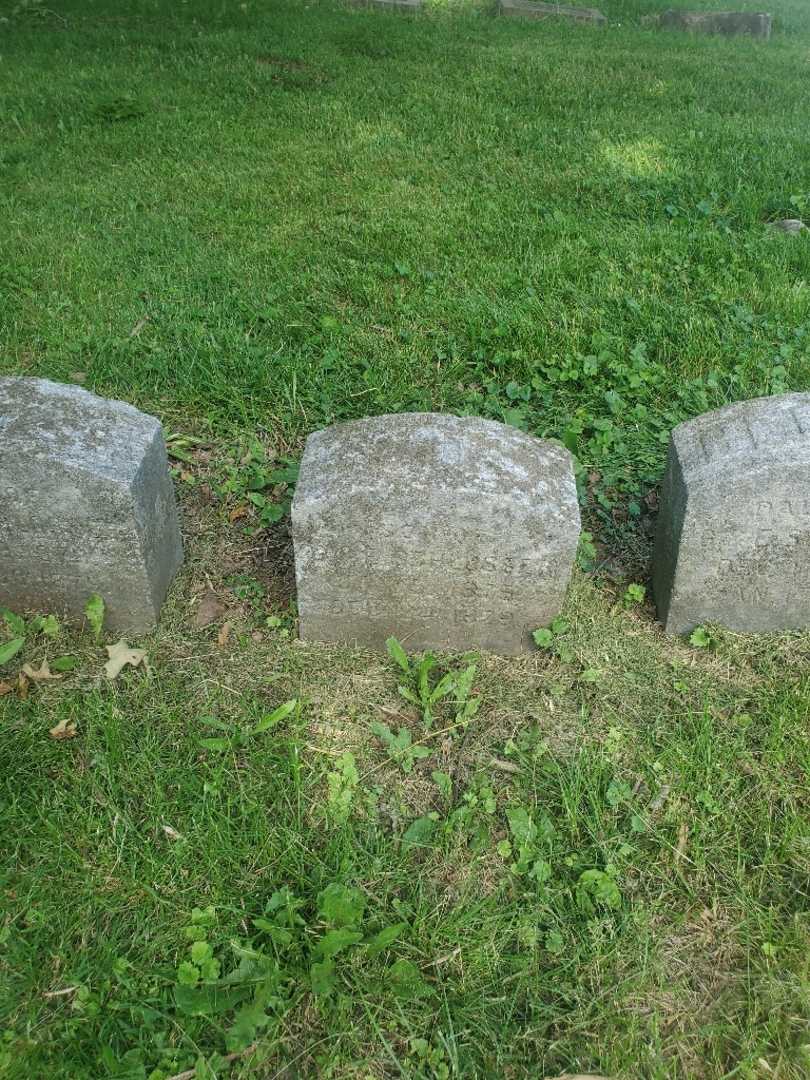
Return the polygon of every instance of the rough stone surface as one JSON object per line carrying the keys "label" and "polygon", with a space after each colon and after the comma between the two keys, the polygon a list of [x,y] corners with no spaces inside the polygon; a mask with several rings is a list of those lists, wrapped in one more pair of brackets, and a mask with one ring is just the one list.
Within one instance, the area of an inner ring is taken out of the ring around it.
{"label": "rough stone surface", "polygon": [[608,21],[600,10],[592,8],[581,8],[551,3],[532,2],[532,0],[500,0],[499,6],[500,14],[506,16],[536,19],[562,17],[573,21],[592,24],[598,26],[606,26]]}
{"label": "rough stone surface", "polygon": [[662,492],[654,561],[653,586],[660,617],[669,633],[686,633],[703,623],[716,623],[737,631],[763,631],[810,627],[810,394],[789,394],[734,404],[677,426],[671,436],[668,467]]}
{"label": "rough stone surface", "polygon": [[659,29],[676,29],[708,34],[717,34],[732,36],[740,34],[769,39],[771,34],[772,18],[771,14],[728,11],[724,12],[694,12],[675,9],[670,9],[660,14],[656,19]]}
{"label": "rough stone surface", "polygon": [[767,223],[769,228],[794,235],[810,232],[810,229],[799,219],[783,219]]}
{"label": "rough stone surface", "polygon": [[307,441],[292,510],[301,638],[380,647],[392,633],[410,650],[482,648],[506,655],[532,648],[531,631],[550,622],[560,610],[575,555],[580,525],[571,456],[565,449],[488,420],[416,413],[364,419],[316,432]]}
{"label": "rough stone surface", "polygon": [[420,0],[350,0],[351,6],[366,7],[368,8],[375,7],[392,10],[397,10],[405,12],[415,12],[420,10],[422,5]]}
{"label": "rough stone surface", "polygon": [[117,631],[143,632],[155,624],[169,585],[183,558],[175,500],[160,422],[122,402],[101,399],[83,389],[34,378],[0,378],[0,604],[16,611],[35,610],[80,617],[89,595],[99,593],[105,600],[108,627]]}

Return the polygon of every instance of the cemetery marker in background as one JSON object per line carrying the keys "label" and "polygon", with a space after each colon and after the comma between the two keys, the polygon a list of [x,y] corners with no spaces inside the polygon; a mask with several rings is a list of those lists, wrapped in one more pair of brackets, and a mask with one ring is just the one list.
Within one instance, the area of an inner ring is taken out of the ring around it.
{"label": "cemetery marker in background", "polygon": [[506,655],[533,649],[531,631],[549,624],[561,608],[575,556],[580,524],[572,458],[562,446],[531,437],[513,428],[481,418],[412,413],[366,419],[335,426],[308,437],[292,509],[301,638],[379,647],[394,633],[409,650],[482,648]]}
{"label": "cemetery marker in background", "polygon": [[99,593],[105,601],[107,624],[116,631],[144,632],[155,624],[170,582],[182,561],[182,547],[174,495],[160,422],[122,402],[102,399],[78,387],[62,385],[38,378],[0,377],[0,604],[20,613],[27,610],[81,616],[90,594]]}
{"label": "cemetery marker in background", "polygon": [[500,14],[506,16],[536,19],[542,19],[559,17],[566,18],[572,21],[587,23],[602,27],[607,25],[608,20],[598,9],[573,7],[551,3],[532,2],[532,0],[500,0],[499,7]]}
{"label": "cemetery marker in background", "polygon": [[653,587],[660,617],[669,633],[686,633],[705,621],[739,631],[767,631],[810,627],[810,394],[790,394],[733,404],[677,426],[672,433],[667,471],[664,482],[653,568]]}
{"label": "cemetery marker in background", "polygon": [[766,40],[770,38],[772,22],[771,14],[731,11],[722,12],[700,11],[687,11],[676,9],[670,9],[656,16],[649,17],[644,21],[661,29],[676,29],[707,34],[718,34],[727,36],[746,35],[762,38]]}

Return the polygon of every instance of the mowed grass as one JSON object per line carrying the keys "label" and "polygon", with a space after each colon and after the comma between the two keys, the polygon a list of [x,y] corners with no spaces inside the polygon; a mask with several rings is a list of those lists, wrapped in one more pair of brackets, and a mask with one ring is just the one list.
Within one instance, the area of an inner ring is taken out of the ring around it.
{"label": "mowed grass", "polygon": [[[21,663],[74,654],[76,671],[0,698],[0,1075],[16,1078],[167,1077],[197,1067],[199,1077],[534,1077],[586,1072],[624,1078],[806,1077],[810,1072],[808,939],[810,640],[807,635],[745,637],[712,630],[709,649],[664,639],[649,607],[624,600],[627,580],[642,579],[669,428],[680,419],[733,399],[810,387],[810,241],[768,231],[768,218],[810,215],[810,17],[804,4],[780,0],[770,44],[656,34],[639,28],[639,16],[667,4],[603,2],[609,30],[504,21],[464,5],[432,6],[418,18],[303,4],[68,3],[1,12],[0,35],[0,371],[70,379],[134,402],[206,444],[174,442],[188,557],[148,651],[151,667],[105,680],[103,647],[80,629],[35,636],[0,675],[14,684]],[[386,656],[296,643],[285,531],[250,533],[246,453],[294,457],[306,432],[336,420],[409,408],[481,413],[566,442],[578,457],[584,512],[601,545],[596,566],[577,570],[558,647],[521,660],[442,658],[442,670],[475,664],[480,711],[465,728],[446,699],[431,730],[396,691],[403,679]],[[184,995],[193,937],[204,937],[231,988],[195,1010]],[[382,721],[432,750],[405,772],[371,730]],[[193,621],[209,588],[224,606],[209,628]],[[298,707],[265,733],[241,737],[288,700]],[[63,720],[76,726],[71,739],[48,737]]]}

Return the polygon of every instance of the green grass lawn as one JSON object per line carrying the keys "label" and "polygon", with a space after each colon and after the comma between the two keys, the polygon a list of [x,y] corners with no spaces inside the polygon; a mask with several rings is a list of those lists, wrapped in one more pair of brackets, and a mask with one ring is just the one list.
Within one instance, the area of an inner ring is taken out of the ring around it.
{"label": "green grass lawn", "polygon": [[[150,666],[105,680],[103,640],[62,626],[52,638],[28,622],[25,648],[0,671],[0,898],[0,1076],[16,1080],[196,1077],[548,1077],[585,1072],[623,1079],[804,1078],[810,1075],[810,730],[810,634],[746,637],[710,629],[707,648],[664,638],[649,606],[625,595],[628,582],[643,580],[669,429],[680,420],[735,399],[810,387],[810,240],[769,231],[769,218],[810,216],[810,10],[804,0],[774,0],[775,31],[770,43],[652,33],[638,23],[665,0],[602,0],[609,29],[492,19],[490,10],[451,2],[412,18],[325,4],[51,0],[53,5],[0,2],[0,221],[0,372],[72,380],[157,413],[170,434],[188,554],[158,631],[142,641]],[[446,698],[432,727],[397,694],[406,677],[387,656],[297,643],[286,526],[263,527],[247,489],[299,451],[306,432],[344,418],[420,409],[483,414],[565,442],[578,458],[581,498],[598,557],[581,561],[554,646],[525,659],[443,657],[439,671],[475,666],[476,716],[461,724],[461,706]],[[57,681],[18,681],[18,668],[69,654],[77,666]],[[431,753],[390,752],[372,726],[384,723]],[[210,626],[195,618],[209,589],[222,604]],[[286,701],[297,705],[252,735]]]}

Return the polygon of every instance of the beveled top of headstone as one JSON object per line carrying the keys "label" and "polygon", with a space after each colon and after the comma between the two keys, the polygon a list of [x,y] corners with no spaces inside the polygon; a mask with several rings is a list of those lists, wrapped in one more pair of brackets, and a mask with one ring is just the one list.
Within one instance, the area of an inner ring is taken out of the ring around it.
{"label": "beveled top of headstone", "polygon": [[763,397],[740,402],[721,408],[680,424],[672,431],[672,440],[685,479],[699,480],[704,473],[713,475],[720,469],[733,464],[735,473],[783,461],[787,464],[810,460],[810,393],[789,393],[774,397]]}
{"label": "beveled top of headstone", "polygon": [[[571,468],[569,452],[555,443],[538,439],[509,426],[481,418],[429,413],[404,413],[374,417],[343,423],[311,434],[306,443],[305,460],[296,494],[298,502],[341,499],[347,490],[384,491],[394,497],[399,493],[392,485],[392,476],[396,476],[397,484],[411,492],[418,488],[432,489],[439,485],[456,493],[503,495],[526,502],[541,502],[564,491],[575,507],[577,495],[571,493]],[[379,461],[380,469],[371,472],[368,462]]]}
{"label": "beveled top of headstone", "polygon": [[143,448],[161,432],[161,422],[124,402],[101,398],[78,386],[61,384],[33,377],[0,377],[0,447],[7,462],[14,457],[34,461],[58,460],[60,468],[85,472],[126,483],[134,479],[143,461]]}

